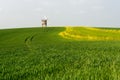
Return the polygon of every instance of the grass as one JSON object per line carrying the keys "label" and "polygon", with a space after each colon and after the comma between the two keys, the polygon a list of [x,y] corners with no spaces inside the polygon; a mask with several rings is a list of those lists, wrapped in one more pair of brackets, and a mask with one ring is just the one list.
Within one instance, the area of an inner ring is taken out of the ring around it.
{"label": "grass", "polygon": [[[104,39],[100,40],[95,40],[95,39],[91,41],[89,38],[79,38],[73,37],[75,38],[68,36],[66,38],[66,35],[62,36],[58,35],[59,34],[66,31],[67,30],[63,27],[59,28],[57,27],[51,28],[34,28],[22,29],[18,29],[0,30],[0,80],[120,80],[120,43],[119,38],[113,39],[108,40]],[[101,37],[105,36],[103,34],[107,35],[107,37],[111,37],[115,38],[113,34],[113,33],[117,35],[114,35],[120,37],[119,32],[120,29],[101,29],[95,28],[96,30],[87,29],[86,29],[82,27],[77,27],[75,28],[69,28],[71,29],[70,34],[75,36],[77,35],[81,36],[81,30],[82,32],[83,30],[82,34],[85,36],[89,35],[92,36],[96,36]],[[102,35],[98,35],[99,31],[96,31],[100,30],[101,33],[103,31]],[[77,33],[73,33],[76,32],[77,30]]]}

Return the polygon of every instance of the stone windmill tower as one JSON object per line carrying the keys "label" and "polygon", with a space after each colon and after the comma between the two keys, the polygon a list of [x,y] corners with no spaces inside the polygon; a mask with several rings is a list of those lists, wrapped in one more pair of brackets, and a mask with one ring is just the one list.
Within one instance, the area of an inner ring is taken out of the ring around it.
{"label": "stone windmill tower", "polygon": [[42,27],[47,27],[47,22],[48,18],[45,16],[41,19]]}

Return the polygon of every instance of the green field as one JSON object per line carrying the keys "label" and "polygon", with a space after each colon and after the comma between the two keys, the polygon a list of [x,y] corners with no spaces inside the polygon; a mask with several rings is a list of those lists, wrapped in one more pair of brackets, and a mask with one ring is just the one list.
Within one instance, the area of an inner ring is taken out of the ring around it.
{"label": "green field", "polygon": [[0,30],[0,80],[120,80],[120,29],[108,28],[98,28],[78,27],[49,27],[45,28],[30,28],[12,29]]}

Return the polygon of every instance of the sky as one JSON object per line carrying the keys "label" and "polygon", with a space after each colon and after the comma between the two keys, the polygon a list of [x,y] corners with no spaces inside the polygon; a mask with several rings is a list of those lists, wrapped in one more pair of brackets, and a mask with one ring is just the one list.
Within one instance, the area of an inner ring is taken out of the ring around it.
{"label": "sky", "polygon": [[0,0],[0,29],[9,28],[29,27],[37,27],[41,26],[41,20],[43,16],[47,16],[48,20],[48,26],[82,26],[107,27],[120,27],[120,0]]}

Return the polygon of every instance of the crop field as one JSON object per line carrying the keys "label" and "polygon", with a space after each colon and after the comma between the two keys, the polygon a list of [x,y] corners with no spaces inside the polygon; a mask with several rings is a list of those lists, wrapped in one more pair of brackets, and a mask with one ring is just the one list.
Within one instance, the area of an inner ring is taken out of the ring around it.
{"label": "crop field", "polygon": [[120,29],[116,28],[100,28],[80,27],[48,27],[44,28],[28,28],[12,29],[0,30],[0,80],[120,80]]}

